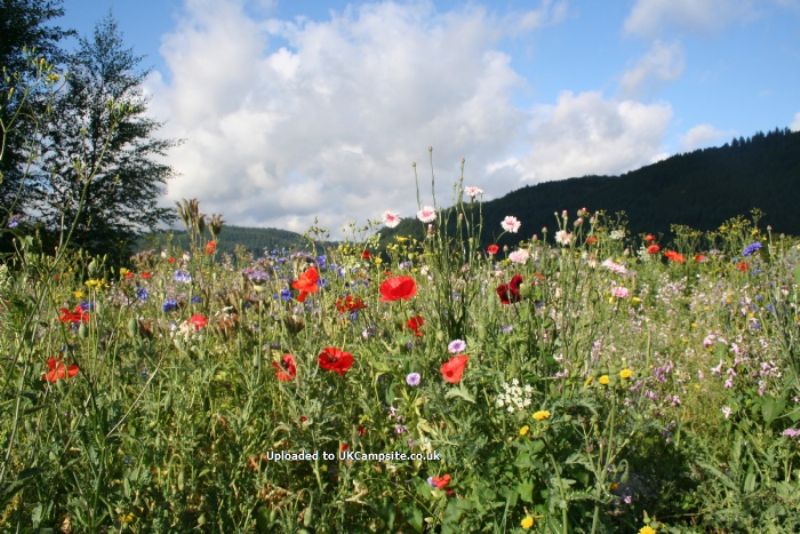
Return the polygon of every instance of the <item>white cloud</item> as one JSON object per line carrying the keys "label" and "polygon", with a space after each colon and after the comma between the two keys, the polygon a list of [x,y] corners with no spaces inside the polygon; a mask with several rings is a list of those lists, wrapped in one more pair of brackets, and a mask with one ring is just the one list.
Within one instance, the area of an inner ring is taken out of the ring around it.
{"label": "white cloud", "polygon": [[663,84],[678,79],[684,70],[684,56],[682,46],[678,42],[667,44],[657,40],[645,55],[630,69],[625,72],[621,78],[620,85],[623,94],[627,96],[635,96],[650,93]]}
{"label": "white cloud", "polygon": [[[609,99],[597,92],[562,93],[555,104],[526,111],[513,106],[512,93],[524,83],[505,54],[497,50],[500,38],[564,18],[565,2],[542,1],[543,19],[516,26],[475,6],[438,13],[431,2],[363,4],[348,8],[324,21],[267,19],[247,12],[245,0],[187,0],[184,17],[175,30],[163,39],[162,54],[171,71],[170,77],[150,76],[146,86],[156,117],[168,121],[163,135],[185,140],[169,154],[169,161],[179,175],[168,184],[168,201],[197,197],[205,213],[222,213],[231,224],[278,227],[303,232],[317,220],[339,238],[344,224],[379,218],[387,208],[409,217],[417,211],[412,161],[417,161],[424,204],[430,202],[427,146],[434,146],[439,204],[448,204],[461,157],[466,157],[466,182],[484,188],[487,198],[499,196],[526,183],[598,173],[617,173],[644,165],[663,155],[662,139],[673,112],[668,104],[644,104],[631,99]],[[650,60],[636,85],[673,76],[680,55],[665,44],[665,58]]]}
{"label": "white cloud", "polygon": [[793,121],[790,126],[791,130],[796,132],[800,131],[800,112],[799,112],[795,114]]}
{"label": "white cloud", "polygon": [[733,136],[736,132],[729,130],[721,130],[716,128],[710,124],[705,123],[694,126],[681,137],[681,146],[684,151],[690,151],[714,145],[727,138]]}
{"label": "white cloud", "polygon": [[672,116],[672,108],[667,104],[656,103],[648,105],[631,100],[605,99],[599,92],[587,92],[576,94],[564,91],[559,97],[555,106],[540,107],[536,112],[532,127],[532,150],[523,163],[525,171],[524,180],[536,182],[582,176],[589,174],[613,174],[623,172],[650,163],[663,153],[662,143],[667,126]]}
{"label": "white cloud", "polygon": [[[409,214],[417,210],[411,161],[418,161],[423,192],[428,192],[427,146],[433,144],[439,184],[438,200],[445,204],[462,155],[467,157],[467,175],[471,182],[483,177],[480,173],[490,162],[505,156],[525,125],[527,114],[511,105],[511,93],[522,81],[510,66],[510,58],[494,48],[505,29],[502,22],[473,7],[439,14],[430,3],[397,4],[389,2],[351,7],[325,21],[255,20],[246,14],[241,3],[191,0],[177,29],[164,38],[161,51],[171,71],[170,83],[155,75],[148,80],[148,92],[153,95],[152,110],[168,122],[163,134],[184,139],[184,143],[171,152],[169,161],[180,175],[168,184],[168,200],[197,197],[204,212],[221,212],[230,223],[307,229],[316,218],[335,233],[347,221],[379,217],[386,208]],[[505,192],[516,185],[514,175],[484,186],[488,194]]]}
{"label": "white cloud", "polygon": [[706,33],[720,30],[733,21],[751,19],[754,15],[753,0],[637,0],[624,24],[625,32],[646,37],[657,37],[671,30],[686,31],[694,33]]}
{"label": "white cloud", "polygon": [[568,11],[568,4],[566,0],[542,0],[538,8],[533,9],[518,15],[513,15],[512,25],[516,25],[518,31],[528,31],[538,29],[546,26],[558,24],[566,18]]}

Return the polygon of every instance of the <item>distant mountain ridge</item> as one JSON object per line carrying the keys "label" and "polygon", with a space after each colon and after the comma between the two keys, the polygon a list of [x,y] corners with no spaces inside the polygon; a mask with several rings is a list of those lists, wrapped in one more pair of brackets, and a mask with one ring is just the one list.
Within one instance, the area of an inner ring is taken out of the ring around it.
{"label": "distant mountain ridge", "polygon": [[[217,250],[222,253],[233,253],[238,245],[257,257],[262,256],[265,252],[286,250],[290,251],[305,250],[310,249],[310,241],[300,234],[286,230],[271,228],[256,228],[231,225],[224,225],[217,244]],[[172,242],[184,249],[189,248],[188,237],[185,231],[177,230],[159,232],[142,237],[139,242],[139,250],[163,245],[171,234],[173,238]],[[206,234],[205,239],[211,239]]]}
{"label": "distant mountain ridge", "polygon": [[[797,205],[800,194],[800,133],[777,129],[766,134],[760,132],[747,139],[740,137],[720,147],[708,148],[678,155],[618,176],[587,176],[527,186],[509,193],[500,198],[483,203],[484,227],[483,243],[491,242],[501,231],[498,223],[507,215],[516,216],[522,223],[520,234],[505,236],[504,243],[512,244],[535,233],[540,234],[543,226],[553,229],[555,225],[554,213],[567,209],[573,215],[578,208],[585,207],[592,211],[602,209],[611,214],[622,211],[627,215],[630,231],[635,234],[649,232],[670,236],[670,225],[679,224],[702,230],[715,229],[726,220],[739,215],[747,216],[751,209],[757,208],[766,213],[761,223],[771,225],[776,231],[800,236],[800,210]],[[416,219],[405,219],[398,227],[384,233],[385,237],[397,234],[420,234],[423,226]]]}

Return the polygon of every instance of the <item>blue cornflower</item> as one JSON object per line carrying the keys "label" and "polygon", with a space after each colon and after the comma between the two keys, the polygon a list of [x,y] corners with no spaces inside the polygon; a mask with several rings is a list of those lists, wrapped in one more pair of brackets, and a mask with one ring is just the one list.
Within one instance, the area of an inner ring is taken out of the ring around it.
{"label": "blue cornflower", "polygon": [[292,293],[290,289],[286,288],[288,289],[283,289],[280,294],[280,297],[282,301],[286,302],[290,301],[292,297]]}
{"label": "blue cornflower", "polygon": [[743,252],[743,256],[747,257],[752,255],[756,252],[762,248],[762,244],[759,242],[754,242],[746,246]]}
{"label": "blue cornflower", "polygon": [[149,291],[144,287],[138,287],[136,291],[136,295],[139,300],[143,301],[147,301],[149,296]]}
{"label": "blue cornflower", "polygon": [[192,281],[192,277],[190,273],[186,271],[182,270],[176,270],[174,274],[174,280],[178,282],[185,283],[189,283]]}
{"label": "blue cornflower", "polygon": [[16,228],[19,224],[21,217],[20,215],[13,215],[10,219],[8,223],[8,228]]}
{"label": "blue cornflower", "polygon": [[167,312],[176,310],[178,306],[176,300],[174,299],[166,299],[162,307],[164,312]]}
{"label": "blue cornflower", "polygon": [[194,296],[191,298],[191,302],[194,304],[198,304],[202,302],[202,298],[199,296]]}
{"label": "blue cornflower", "polygon": [[327,259],[325,255],[319,255],[316,260],[317,261],[317,265],[320,270],[322,270],[326,269],[327,265]]}

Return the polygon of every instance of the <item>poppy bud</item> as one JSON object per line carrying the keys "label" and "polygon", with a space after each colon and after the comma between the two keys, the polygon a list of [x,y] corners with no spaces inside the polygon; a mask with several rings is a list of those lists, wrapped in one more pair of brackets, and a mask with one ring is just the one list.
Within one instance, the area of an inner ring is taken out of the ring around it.
{"label": "poppy bud", "polygon": [[81,323],[78,330],[79,337],[84,338],[88,337],[88,330],[85,324],[86,323]]}
{"label": "poppy bud", "polygon": [[127,328],[128,332],[131,337],[137,337],[138,331],[138,323],[136,319],[132,318],[131,318],[127,324]]}

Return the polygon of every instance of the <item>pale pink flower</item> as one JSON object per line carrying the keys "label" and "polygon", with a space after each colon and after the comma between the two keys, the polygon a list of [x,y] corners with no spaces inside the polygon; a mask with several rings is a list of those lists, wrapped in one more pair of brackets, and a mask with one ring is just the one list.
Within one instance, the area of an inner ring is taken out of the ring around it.
{"label": "pale pink flower", "polygon": [[393,211],[388,210],[383,213],[383,222],[386,227],[390,228],[394,228],[398,226],[401,220],[401,218]]}
{"label": "pale pink flower", "polygon": [[627,288],[620,286],[616,286],[611,289],[611,293],[613,297],[621,299],[627,298],[629,295],[629,291]]}
{"label": "pale pink flower", "polygon": [[521,225],[520,221],[516,217],[512,216],[506,216],[501,223],[501,227],[502,227],[504,231],[511,233],[517,233]]}
{"label": "pale pink flower", "polygon": [[426,223],[432,223],[436,218],[436,213],[435,208],[429,206],[425,206],[417,212],[417,217],[421,222]]}
{"label": "pale pink flower", "polygon": [[470,198],[474,198],[484,193],[484,191],[476,186],[469,186],[465,187],[464,191]]}
{"label": "pale pink flower", "polygon": [[573,236],[572,234],[564,230],[560,230],[555,233],[555,241],[563,246],[567,246],[571,243]]}
{"label": "pale pink flower", "polygon": [[615,273],[621,275],[626,275],[628,271],[623,265],[615,263],[610,258],[603,261],[601,265],[607,269]]}
{"label": "pale pink flower", "polygon": [[508,254],[509,260],[513,263],[522,264],[526,263],[530,257],[530,253],[525,249],[518,249]]}

